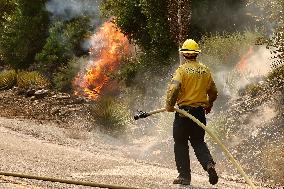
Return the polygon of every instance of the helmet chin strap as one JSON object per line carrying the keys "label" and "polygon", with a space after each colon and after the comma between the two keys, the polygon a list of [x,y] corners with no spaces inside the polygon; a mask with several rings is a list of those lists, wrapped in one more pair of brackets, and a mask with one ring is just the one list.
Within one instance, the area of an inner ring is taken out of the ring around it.
{"label": "helmet chin strap", "polygon": [[184,54],[184,58],[187,60],[189,60],[196,61],[197,57],[198,56],[185,56]]}
{"label": "helmet chin strap", "polygon": [[195,58],[187,58],[185,59],[195,61],[197,59]]}

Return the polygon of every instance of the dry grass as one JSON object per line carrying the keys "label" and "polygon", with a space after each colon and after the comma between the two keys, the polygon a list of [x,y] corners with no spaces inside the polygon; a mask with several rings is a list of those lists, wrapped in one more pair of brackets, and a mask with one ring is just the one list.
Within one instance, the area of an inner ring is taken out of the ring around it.
{"label": "dry grass", "polygon": [[38,72],[34,71],[29,72],[27,71],[20,71],[19,70],[18,75],[15,70],[7,70],[0,73],[0,90],[9,89],[13,87],[13,86],[17,86],[17,87],[26,89],[29,88],[47,88],[50,84],[51,83]]}
{"label": "dry grass", "polygon": [[17,84],[18,87],[23,88],[45,88],[49,86],[50,84],[48,80],[44,78],[41,74],[35,71],[30,72],[22,71],[18,73]]}
{"label": "dry grass", "polygon": [[111,132],[121,132],[124,130],[128,120],[130,116],[128,115],[130,114],[126,104],[122,101],[117,99],[114,97],[103,97],[103,98],[93,104],[91,108],[91,115],[97,124],[102,126],[102,129]]}
{"label": "dry grass", "polygon": [[284,161],[283,163],[284,157],[284,149],[283,151],[284,140],[281,141],[280,140],[277,144],[273,144],[269,145],[263,150],[263,154],[262,158],[264,163],[264,165],[266,168],[266,173],[265,173],[269,178],[269,179],[273,180],[277,183],[281,185],[284,185],[284,176],[283,178],[284,172]]}
{"label": "dry grass", "polygon": [[17,76],[15,71],[13,70],[6,70],[8,71],[4,71],[0,73],[0,90],[8,89],[13,87],[16,83],[16,77],[17,79],[16,75]]}

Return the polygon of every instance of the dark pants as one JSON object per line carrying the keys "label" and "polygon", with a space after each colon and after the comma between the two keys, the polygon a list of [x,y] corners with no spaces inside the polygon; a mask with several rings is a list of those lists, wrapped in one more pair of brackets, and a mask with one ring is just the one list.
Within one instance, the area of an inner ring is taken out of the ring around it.
{"label": "dark pants", "polygon": [[[200,163],[205,171],[207,171],[207,164],[215,164],[207,146],[204,141],[205,131],[199,126],[189,118],[179,115],[179,113],[175,113],[175,119],[173,125],[174,150],[175,156],[176,166],[180,177],[189,177],[191,172],[190,167],[189,151],[188,140],[189,140],[197,158]],[[206,126],[205,110],[201,107],[194,108],[188,107],[181,107],[200,121]]]}

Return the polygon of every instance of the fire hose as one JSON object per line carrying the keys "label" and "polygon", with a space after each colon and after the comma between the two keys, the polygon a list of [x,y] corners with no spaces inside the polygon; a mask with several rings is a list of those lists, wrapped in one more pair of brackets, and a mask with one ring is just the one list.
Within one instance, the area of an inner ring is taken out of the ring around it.
{"label": "fire hose", "polygon": [[[244,171],[243,169],[237,161],[228,150],[225,146],[213,132],[209,129],[206,126],[193,116],[184,110],[183,110],[176,108],[175,107],[175,111],[191,119],[206,131],[209,136],[220,146],[223,152],[227,158],[228,158],[238,171],[244,178],[247,183],[248,184],[249,184],[252,189],[256,189],[256,187],[249,177]],[[154,114],[155,114],[167,111],[166,110],[165,108],[161,108],[163,109],[159,109],[149,112],[147,112],[139,111],[137,115],[134,116],[134,119],[137,120],[141,118],[145,118]]]}
{"label": "fire hose", "polygon": [[116,185],[104,184],[92,182],[80,181],[70,180],[62,179],[47,177],[31,175],[20,174],[18,173],[0,172],[0,175],[7,176],[17,177],[22,178],[38,180],[51,182],[55,182],[67,184],[77,185],[93,187],[101,188],[118,189],[138,189],[140,188],[122,186]]}

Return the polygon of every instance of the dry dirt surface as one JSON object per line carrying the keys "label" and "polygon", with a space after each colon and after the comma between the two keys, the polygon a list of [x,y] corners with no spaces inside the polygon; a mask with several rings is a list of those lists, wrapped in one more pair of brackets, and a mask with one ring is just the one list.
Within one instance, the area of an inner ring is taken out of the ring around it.
{"label": "dry dirt surface", "polygon": [[[78,129],[63,128],[54,123],[48,122],[40,122],[31,120],[15,119],[11,119],[0,117],[0,171],[5,172],[12,172],[74,180],[89,181],[99,183],[121,185],[141,188],[162,189],[180,189],[184,188],[203,189],[211,189],[215,188],[224,189],[241,189],[250,188],[246,184],[227,179],[221,178],[217,186],[211,186],[206,175],[194,173],[192,175],[192,187],[185,187],[171,184],[177,173],[173,165],[155,163],[145,160],[140,160],[131,155],[131,151],[127,151],[134,147],[115,139],[95,131],[90,132]],[[80,189],[91,188],[64,184],[0,176],[0,188],[11,189],[43,189],[52,188],[65,189],[69,188]],[[258,187],[261,188],[269,188],[267,187]]]}
{"label": "dry dirt surface", "polygon": [[57,93],[53,91],[45,90],[25,89],[12,88],[14,89],[4,90],[0,91],[0,116],[10,118],[19,118],[54,121],[58,122],[65,123],[69,121],[71,117],[83,115],[87,115],[88,109],[89,101],[79,97],[65,93]]}
{"label": "dry dirt surface", "polygon": [[[138,137],[134,136],[124,139],[125,137],[115,138],[101,132],[87,122],[88,108],[91,103],[78,97],[67,94],[59,93],[48,91],[43,95],[38,96],[15,88],[10,90],[0,92],[0,172],[11,172],[63,179],[76,180],[107,184],[112,184],[139,188],[164,189],[180,189],[184,188],[207,189],[218,188],[231,189],[240,189],[249,188],[239,176],[229,176],[225,173],[221,173],[221,178],[217,186],[212,187],[208,182],[208,178],[203,171],[192,172],[192,187],[185,187],[171,184],[173,179],[177,176],[174,164],[171,142],[162,142],[154,135],[149,136],[144,134]],[[78,186],[2,176],[0,176],[0,189],[5,188],[9,189],[26,188],[40,189],[55,188],[61,189],[78,188],[91,188],[89,187]],[[260,186],[259,188],[273,188]]]}

